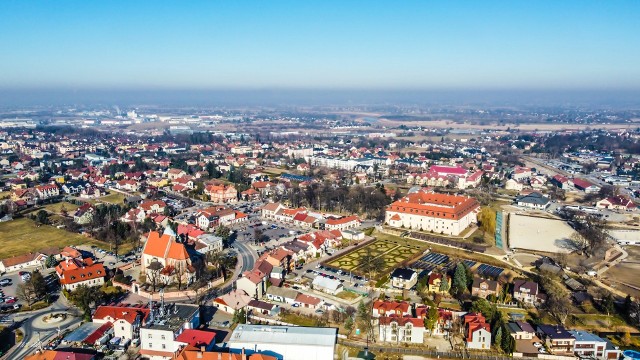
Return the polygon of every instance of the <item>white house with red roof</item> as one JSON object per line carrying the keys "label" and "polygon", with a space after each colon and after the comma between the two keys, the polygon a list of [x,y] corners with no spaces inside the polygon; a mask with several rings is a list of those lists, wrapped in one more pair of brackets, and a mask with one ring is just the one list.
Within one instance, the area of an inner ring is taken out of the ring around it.
{"label": "white house with red roof", "polygon": [[61,195],[58,186],[54,184],[48,184],[46,185],[36,186],[35,189],[36,193],[40,199],[47,199]]}
{"label": "white house with red roof", "polygon": [[59,282],[63,288],[69,291],[74,291],[79,285],[92,286],[103,286],[106,274],[106,270],[102,263],[94,263],[91,258],[83,259],[76,258],[74,259],[67,259],[59,263],[56,267],[56,272],[59,278]]}
{"label": "white house with red roof", "polygon": [[387,342],[399,344],[404,343],[423,344],[425,332],[426,333],[423,319],[410,316],[401,316],[393,315],[391,316],[383,316],[378,319],[379,336],[379,340],[383,342]]}
{"label": "white house with red roof", "polygon": [[92,317],[92,322],[100,324],[111,323],[114,333],[114,337],[119,337],[126,340],[133,340],[139,338],[139,329],[146,321],[151,311],[143,305],[123,305],[109,306],[103,305],[98,307]]}
{"label": "white house with red roof", "polygon": [[332,217],[327,218],[324,224],[324,229],[329,230],[344,230],[357,227],[361,225],[361,221],[358,216],[354,215],[349,216],[341,217],[340,218]]}
{"label": "white house with red roof", "polygon": [[465,338],[467,348],[472,349],[480,349],[489,350],[491,346],[491,335],[492,337],[490,326],[483,315],[478,313],[469,313],[464,316]]}
{"label": "white house with red roof", "polygon": [[596,208],[619,210],[633,210],[637,208],[636,204],[634,203],[628,198],[622,195],[610,197],[601,200],[596,203]]}

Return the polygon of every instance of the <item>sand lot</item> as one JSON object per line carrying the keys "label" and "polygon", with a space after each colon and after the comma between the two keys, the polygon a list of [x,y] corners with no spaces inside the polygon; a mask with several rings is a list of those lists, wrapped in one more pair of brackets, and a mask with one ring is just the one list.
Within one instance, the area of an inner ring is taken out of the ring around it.
{"label": "sand lot", "polygon": [[603,278],[616,285],[615,287],[622,291],[630,294],[635,297],[640,296],[640,278],[638,275],[640,272],[640,246],[626,246],[625,249],[629,255],[625,260],[604,273]]}
{"label": "sand lot", "polygon": [[576,250],[570,238],[574,231],[566,222],[559,220],[516,214],[512,213],[509,218],[509,225],[508,229],[509,239],[509,244],[511,248],[551,253],[568,253]]}

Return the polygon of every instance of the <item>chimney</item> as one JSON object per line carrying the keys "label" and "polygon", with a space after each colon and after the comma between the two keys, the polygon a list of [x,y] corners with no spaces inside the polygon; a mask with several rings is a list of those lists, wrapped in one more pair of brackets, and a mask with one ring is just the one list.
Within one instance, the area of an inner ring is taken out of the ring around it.
{"label": "chimney", "polygon": [[241,353],[241,360],[247,360],[247,358],[245,353],[245,349],[243,346]]}
{"label": "chimney", "polygon": [[206,348],[203,344],[200,349],[202,351],[200,352],[205,352],[206,350]]}
{"label": "chimney", "polygon": [[218,360],[222,360],[222,355],[221,354],[223,353],[219,352],[217,353],[218,355]]}

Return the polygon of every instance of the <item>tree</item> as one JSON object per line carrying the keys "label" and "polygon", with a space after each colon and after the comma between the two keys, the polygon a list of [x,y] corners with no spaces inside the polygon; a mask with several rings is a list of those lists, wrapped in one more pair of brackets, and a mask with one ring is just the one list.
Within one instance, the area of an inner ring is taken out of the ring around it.
{"label": "tree", "polygon": [[247,319],[247,314],[245,309],[243,308],[240,309],[235,311],[234,314],[233,318],[233,322],[237,324],[245,324]]}
{"label": "tree", "polygon": [[486,319],[493,319],[497,311],[496,305],[490,303],[487,299],[479,298],[474,300],[471,305],[470,312],[480,313],[484,315]]}
{"label": "tree", "polygon": [[163,267],[161,263],[157,261],[152,261],[147,268],[147,280],[152,286],[154,293],[156,290],[157,286],[158,286],[161,279],[160,278],[160,271],[161,271]]}
{"label": "tree", "polygon": [[70,293],[70,300],[79,308],[83,311],[85,321],[91,321],[91,306],[99,301],[102,297],[102,293],[98,287],[89,287],[85,285],[79,285],[75,290]]}
{"label": "tree", "polygon": [[37,212],[35,220],[37,224],[48,224],[49,220],[49,214],[48,212],[44,210],[41,210]]}
{"label": "tree", "polygon": [[450,288],[450,287],[447,275],[443,273],[441,283],[439,289],[440,292],[448,292]]}
{"label": "tree", "polygon": [[496,227],[496,211],[489,207],[483,207],[478,215],[478,221],[483,232],[483,237],[485,233],[489,233],[491,236],[495,235]]}
{"label": "tree", "polygon": [[385,265],[383,257],[377,257],[372,254],[371,250],[367,246],[365,255],[361,257],[360,262],[361,267],[362,271],[364,271],[368,273],[369,278],[372,278],[372,273],[377,274],[380,270],[384,268]]}
{"label": "tree", "polygon": [[48,268],[52,268],[56,266],[57,266],[58,262],[53,255],[49,255],[46,260],[45,262],[45,266]]}
{"label": "tree", "polygon": [[351,332],[352,331],[354,324],[353,319],[350,315],[346,320],[344,324],[344,326],[347,331],[347,337]]}
{"label": "tree", "polygon": [[358,325],[362,328],[366,335],[370,340],[374,340],[373,339],[372,313],[370,307],[361,300],[358,306],[357,311]]}
{"label": "tree", "polygon": [[34,271],[31,275],[31,277],[23,283],[18,285],[17,290],[17,296],[27,302],[29,306],[38,300],[44,298],[47,294],[47,289],[46,282],[42,275],[39,271]]}
{"label": "tree", "polygon": [[611,293],[607,293],[602,299],[600,304],[603,311],[607,313],[607,317],[608,316],[615,312],[615,304],[614,299]]}
{"label": "tree", "polygon": [[506,335],[502,336],[501,347],[503,352],[509,355],[511,355],[515,349],[516,348],[516,344],[515,339],[511,336],[507,334],[509,333],[505,331]]}
{"label": "tree", "polygon": [[436,306],[430,306],[428,310],[427,315],[424,319],[424,327],[430,331],[430,336],[434,335],[433,334],[433,331],[435,328],[438,322],[439,318],[439,314],[438,310]]}
{"label": "tree", "polygon": [[502,348],[502,327],[498,327],[496,331],[495,330],[494,338],[493,336],[494,343],[498,348]]}
{"label": "tree", "polygon": [[454,275],[453,282],[451,287],[451,291],[452,295],[459,297],[467,290],[467,275],[465,267],[462,263],[458,263],[455,270]]}

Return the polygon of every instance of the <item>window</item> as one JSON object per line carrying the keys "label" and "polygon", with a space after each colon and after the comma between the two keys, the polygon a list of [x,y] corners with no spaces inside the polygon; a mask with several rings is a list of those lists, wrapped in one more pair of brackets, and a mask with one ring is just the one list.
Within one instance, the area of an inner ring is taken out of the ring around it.
{"label": "window", "polygon": [[149,340],[150,339],[152,338],[152,334],[149,333],[148,336]]}
{"label": "window", "polygon": [[121,330],[124,331],[124,327],[122,325]]}
{"label": "window", "polygon": [[149,345],[149,348],[152,348],[153,347],[152,343],[149,343],[148,347]]}
{"label": "window", "polygon": [[161,335],[161,339],[164,340],[165,340],[165,335]]}
{"label": "window", "polygon": [[162,344],[162,349],[166,349],[166,345],[164,344]]}

